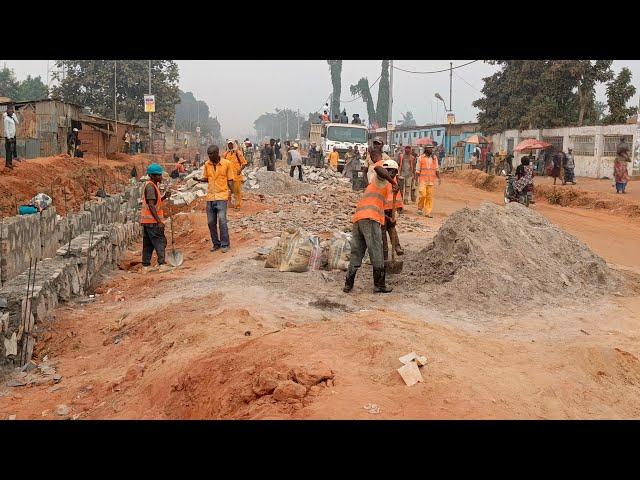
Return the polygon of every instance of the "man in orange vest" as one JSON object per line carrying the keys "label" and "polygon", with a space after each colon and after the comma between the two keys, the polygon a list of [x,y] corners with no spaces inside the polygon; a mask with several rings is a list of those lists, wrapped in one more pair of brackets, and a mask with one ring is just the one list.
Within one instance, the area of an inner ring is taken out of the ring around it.
{"label": "man in orange vest", "polygon": [[162,175],[163,171],[160,165],[153,163],[148,167],[147,172],[149,179],[145,185],[142,196],[142,207],[141,211],[140,222],[143,228],[143,241],[142,258],[143,272],[149,272],[153,251],[156,250],[159,269],[162,272],[171,269],[165,263],[165,250],[167,241],[164,232],[164,222],[163,201],[170,198],[171,192],[167,191],[163,197],[158,186],[162,179]]}
{"label": "man in orange vest", "polygon": [[386,287],[382,239],[382,227],[385,222],[384,206],[389,182],[393,192],[397,192],[398,188],[388,171],[381,165],[376,163],[382,160],[381,151],[375,150],[372,154],[373,168],[376,174],[365,190],[363,196],[357,204],[355,214],[351,217],[353,221],[350,260],[343,291],[348,294],[352,289],[357,271],[367,250],[373,267],[374,285],[374,293],[389,293],[393,289]]}
{"label": "man in orange vest", "polygon": [[[396,211],[401,211],[404,206],[402,197],[399,192],[394,194],[392,184],[388,183],[387,188],[384,206],[385,222],[382,228],[383,244],[383,254],[384,260],[388,260],[388,246],[387,235],[388,235],[393,249],[395,250],[397,255],[403,255],[404,252],[400,244],[399,237],[396,228],[396,221],[392,218],[393,214],[394,198]],[[394,160],[388,160],[383,162],[383,166],[387,171],[391,177],[395,180],[399,170],[398,165]]]}
{"label": "man in orange vest", "polygon": [[[208,190],[205,199],[208,225],[213,246],[210,250],[213,252],[219,249],[224,253],[228,252],[230,244],[227,221],[227,205],[229,193],[233,186],[233,180],[235,177],[231,163],[226,159],[220,157],[219,152],[219,148],[216,144],[208,147],[207,152],[209,159],[204,165],[204,173],[203,178],[193,178],[198,182],[208,182]],[[220,233],[218,235],[218,225]]]}
{"label": "man in orange vest", "polygon": [[431,147],[426,147],[425,152],[420,156],[416,165],[416,176],[415,180],[418,185],[419,194],[418,203],[418,214],[427,216],[428,218],[432,218],[431,212],[433,208],[433,190],[436,178],[438,179],[438,184],[441,185],[441,179],[438,167],[438,158],[434,155]]}
{"label": "man in orange vest", "polygon": [[[242,170],[247,166],[247,162],[241,150],[234,141],[235,140],[230,139],[227,144],[227,150],[224,155],[224,158],[230,161],[233,168],[233,172],[234,176],[233,181],[233,188],[232,190],[235,197],[235,208],[238,209],[241,207],[242,197]],[[229,197],[231,197],[231,193],[230,191]]]}
{"label": "man in orange vest", "polygon": [[330,167],[335,171],[337,171],[339,159],[339,152],[338,154],[337,149],[334,145],[333,150],[329,155],[329,159],[328,157]]}
{"label": "man in orange vest", "polygon": [[398,160],[398,173],[400,193],[402,198],[406,203],[410,203],[412,199],[413,186],[416,158],[412,153],[411,145],[407,145],[404,149],[404,153],[400,153]]}

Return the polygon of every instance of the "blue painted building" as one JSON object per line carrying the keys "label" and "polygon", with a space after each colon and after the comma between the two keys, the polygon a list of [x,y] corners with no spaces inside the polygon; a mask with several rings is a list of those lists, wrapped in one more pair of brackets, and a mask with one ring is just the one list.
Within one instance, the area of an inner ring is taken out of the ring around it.
{"label": "blue painted building", "polygon": [[[441,124],[436,124],[420,126],[404,127],[396,127],[393,133],[393,143],[397,145],[415,145],[418,140],[422,138],[430,138],[439,145],[444,145],[447,156],[453,149],[449,146],[455,147],[457,143],[475,134],[481,135],[478,123],[458,123],[453,125]],[[467,144],[464,147],[464,162],[469,163],[475,145]]]}

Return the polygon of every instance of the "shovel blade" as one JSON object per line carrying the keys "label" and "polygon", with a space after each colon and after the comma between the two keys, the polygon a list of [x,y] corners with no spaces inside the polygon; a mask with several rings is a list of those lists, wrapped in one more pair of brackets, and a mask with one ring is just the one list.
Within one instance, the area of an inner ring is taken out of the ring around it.
{"label": "shovel blade", "polygon": [[183,264],[183,255],[181,251],[175,250],[176,251],[171,251],[166,253],[166,259],[169,264],[174,267],[177,267]]}
{"label": "shovel blade", "polygon": [[402,272],[403,266],[403,261],[397,261],[387,260],[389,261],[385,261],[385,270],[387,274],[398,274]]}

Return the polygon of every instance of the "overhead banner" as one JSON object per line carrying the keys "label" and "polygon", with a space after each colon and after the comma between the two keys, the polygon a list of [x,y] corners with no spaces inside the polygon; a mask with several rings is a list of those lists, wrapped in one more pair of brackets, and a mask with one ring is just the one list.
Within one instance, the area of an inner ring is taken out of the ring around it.
{"label": "overhead banner", "polygon": [[153,95],[144,95],[144,99],[145,113],[154,113],[155,111],[155,96]]}

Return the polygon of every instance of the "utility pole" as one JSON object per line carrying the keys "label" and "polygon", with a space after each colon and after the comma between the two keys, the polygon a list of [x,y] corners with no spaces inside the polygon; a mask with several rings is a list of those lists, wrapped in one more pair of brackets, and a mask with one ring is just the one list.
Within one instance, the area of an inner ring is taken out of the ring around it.
{"label": "utility pole", "polygon": [[[149,153],[152,153],[153,149],[152,148],[152,114],[153,113],[149,112]],[[149,95],[151,95],[151,60],[149,60]]]}
{"label": "utility pole", "polygon": [[[388,117],[387,122],[390,123],[392,122],[393,95],[393,60],[390,60],[390,74],[389,89],[388,112]],[[391,134],[387,126],[387,144],[389,147],[390,141],[390,136]]]}
{"label": "utility pole", "polygon": [[450,99],[449,112],[453,111],[452,110],[452,62],[450,62]]}
{"label": "utility pole", "polygon": [[115,128],[116,142],[116,146],[118,143],[118,128],[117,105],[117,60],[114,60],[114,110]]}
{"label": "utility pole", "polygon": [[289,137],[289,131],[288,114],[288,110],[285,108],[286,133],[286,138],[288,141]]}
{"label": "utility pole", "polygon": [[300,139],[300,112],[298,108],[297,113],[297,139]]}

